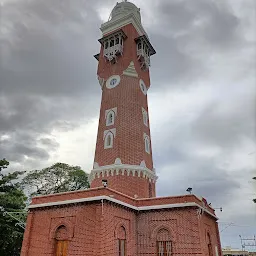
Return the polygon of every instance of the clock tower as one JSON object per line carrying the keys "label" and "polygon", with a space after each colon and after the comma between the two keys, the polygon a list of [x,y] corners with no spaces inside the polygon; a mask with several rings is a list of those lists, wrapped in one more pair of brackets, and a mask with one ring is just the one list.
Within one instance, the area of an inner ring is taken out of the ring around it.
{"label": "clock tower", "polygon": [[176,196],[156,197],[155,192],[156,177],[152,157],[150,126],[148,111],[147,93],[150,87],[150,78],[149,74],[150,58],[155,52],[141,23],[140,9],[130,2],[125,1],[116,4],[108,21],[101,26],[102,37],[99,41],[101,46],[100,51],[95,57],[98,61],[98,78],[102,91],[102,95],[97,140],[93,168],[90,175],[91,188],[87,189],[34,197],[29,207],[21,254],[21,256],[58,256],[62,255],[73,256],[83,255],[98,256],[133,256],[160,255],[164,256],[177,255],[206,256],[221,255],[221,247],[217,219],[213,209],[204,198],[192,194]]}
{"label": "clock tower", "polygon": [[150,77],[149,73],[150,61],[150,57],[156,53],[143,27],[141,21],[140,9],[130,2],[126,2],[117,3],[112,11],[109,20],[101,26],[102,37],[99,41],[101,47],[100,53],[94,56],[98,61],[98,78],[102,91],[102,96],[97,139],[93,169],[90,175],[91,188],[102,186],[102,184],[134,198],[142,198],[155,197],[155,186],[156,176],[153,164],[148,108],[147,93],[150,87]]}

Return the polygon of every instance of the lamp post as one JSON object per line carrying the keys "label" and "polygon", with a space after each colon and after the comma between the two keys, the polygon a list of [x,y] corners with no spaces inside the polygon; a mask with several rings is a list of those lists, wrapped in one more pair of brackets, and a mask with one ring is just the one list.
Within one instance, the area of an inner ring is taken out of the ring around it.
{"label": "lamp post", "polygon": [[[255,199],[254,197],[253,202],[256,203],[256,198]],[[256,177],[252,177],[254,178],[252,179],[256,181]]]}

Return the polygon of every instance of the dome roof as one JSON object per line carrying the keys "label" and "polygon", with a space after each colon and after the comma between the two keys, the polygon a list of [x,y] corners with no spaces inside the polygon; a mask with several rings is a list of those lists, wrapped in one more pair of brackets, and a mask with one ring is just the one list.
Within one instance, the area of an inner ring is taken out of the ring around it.
{"label": "dome roof", "polygon": [[140,22],[141,22],[141,20],[140,9],[136,7],[133,3],[125,1],[123,2],[117,3],[115,7],[113,9],[111,13],[110,19],[112,20],[114,19],[118,19],[131,13],[133,13]]}

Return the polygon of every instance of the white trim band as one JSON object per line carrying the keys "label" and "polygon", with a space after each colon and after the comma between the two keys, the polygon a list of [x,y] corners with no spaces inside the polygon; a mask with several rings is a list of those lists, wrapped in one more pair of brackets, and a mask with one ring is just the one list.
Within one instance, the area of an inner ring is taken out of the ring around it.
{"label": "white trim band", "polygon": [[96,196],[94,197],[84,198],[69,200],[53,202],[38,204],[33,204],[28,207],[28,209],[33,209],[45,207],[57,206],[71,204],[87,202],[90,202],[103,200],[107,200],[129,208],[138,211],[142,211],[168,209],[176,208],[193,207],[197,207],[210,215],[216,219],[218,219],[217,217],[205,208],[194,202],[183,203],[169,204],[157,205],[145,206],[137,207],[108,196]]}

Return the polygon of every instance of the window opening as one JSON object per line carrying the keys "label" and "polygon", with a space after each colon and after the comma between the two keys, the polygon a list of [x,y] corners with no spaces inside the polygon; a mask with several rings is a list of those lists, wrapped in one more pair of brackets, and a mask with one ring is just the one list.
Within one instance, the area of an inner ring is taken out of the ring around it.
{"label": "window opening", "polygon": [[124,239],[118,239],[118,246],[119,256],[126,256],[126,240]]}
{"label": "window opening", "polygon": [[171,241],[157,241],[157,255],[160,256],[171,256],[172,254],[172,248]]}
{"label": "window opening", "polygon": [[113,47],[114,45],[114,39],[111,39],[110,42],[110,47]]}
{"label": "window opening", "polygon": [[111,135],[109,135],[111,134],[107,135],[107,142],[106,143],[107,147],[111,146]]}
{"label": "window opening", "polygon": [[213,256],[213,252],[212,247],[210,235],[211,234],[207,233],[207,238],[208,242],[207,240],[208,246],[208,254],[209,256]]}
{"label": "window opening", "polygon": [[150,145],[149,138],[147,135],[145,138],[145,151],[150,154]]}
{"label": "window opening", "polygon": [[114,114],[114,112],[112,111],[110,111],[107,115],[106,125],[109,126],[109,125],[113,125],[114,123],[114,117],[115,119]]}

